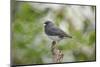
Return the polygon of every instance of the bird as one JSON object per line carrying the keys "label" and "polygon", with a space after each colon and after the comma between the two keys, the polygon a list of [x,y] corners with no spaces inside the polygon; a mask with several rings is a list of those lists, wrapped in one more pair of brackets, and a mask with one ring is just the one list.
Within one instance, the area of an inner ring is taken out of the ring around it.
{"label": "bird", "polygon": [[57,42],[67,37],[70,38],[71,38],[73,37],[69,35],[59,28],[51,21],[45,21],[44,24],[45,24],[44,29],[46,35],[52,40],[56,42]]}

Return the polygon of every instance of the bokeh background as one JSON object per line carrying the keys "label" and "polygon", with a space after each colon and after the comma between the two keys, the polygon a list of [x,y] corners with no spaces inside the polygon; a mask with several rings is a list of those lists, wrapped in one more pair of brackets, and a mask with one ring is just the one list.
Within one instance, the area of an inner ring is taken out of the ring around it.
{"label": "bokeh background", "polygon": [[12,63],[16,65],[36,64],[40,64],[53,63],[52,60],[51,46],[52,40],[51,40],[45,35],[44,30],[44,22],[48,20],[53,21],[57,26],[63,30],[68,34],[69,34],[74,38],[70,39],[71,38],[62,40],[57,44],[59,48],[60,49],[61,49],[64,55],[62,62],[71,62],[90,61],[95,61],[96,59],[95,47],[96,45],[96,38],[95,19],[95,11],[96,7],[94,6],[79,5],[55,4],[45,3],[27,2],[18,2],[17,0],[15,7],[13,14],[14,14],[12,18],[13,18],[13,20],[11,24],[12,36],[11,53]]}

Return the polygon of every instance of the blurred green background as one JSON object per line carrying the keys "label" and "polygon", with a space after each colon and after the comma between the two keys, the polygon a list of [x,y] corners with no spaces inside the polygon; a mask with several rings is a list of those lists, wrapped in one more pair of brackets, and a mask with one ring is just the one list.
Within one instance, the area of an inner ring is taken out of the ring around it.
{"label": "blurred green background", "polygon": [[95,61],[96,59],[95,51],[96,39],[95,20],[95,6],[86,6],[76,5],[52,4],[41,3],[27,2],[16,2],[14,15],[13,17],[14,19],[12,23],[11,22],[12,28],[12,43],[11,47],[12,51],[12,63],[15,64],[19,65],[26,64],[38,64],[53,63],[52,60],[51,46],[52,40],[51,40],[45,35],[44,31],[44,27],[43,23],[47,20],[51,20],[52,21],[60,28],[73,37],[72,39],[65,39],[61,41],[57,44],[60,50],[61,49],[63,51],[64,55],[63,61],[61,62],[70,62],[87,61]]}

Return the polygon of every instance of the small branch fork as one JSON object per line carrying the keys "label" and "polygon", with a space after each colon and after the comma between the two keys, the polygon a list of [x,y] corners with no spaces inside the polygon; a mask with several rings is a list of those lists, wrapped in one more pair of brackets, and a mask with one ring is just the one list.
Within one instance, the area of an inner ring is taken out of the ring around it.
{"label": "small branch fork", "polygon": [[62,61],[63,57],[64,56],[62,52],[57,46],[56,41],[53,41],[52,43],[51,50],[53,58],[53,62],[56,63],[60,63]]}

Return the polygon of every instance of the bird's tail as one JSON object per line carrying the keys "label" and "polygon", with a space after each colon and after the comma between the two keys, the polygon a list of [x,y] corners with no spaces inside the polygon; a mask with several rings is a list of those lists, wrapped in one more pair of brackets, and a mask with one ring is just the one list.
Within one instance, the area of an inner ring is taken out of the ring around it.
{"label": "bird's tail", "polygon": [[68,35],[67,35],[64,37],[72,38],[72,36]]}

